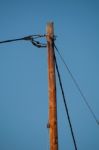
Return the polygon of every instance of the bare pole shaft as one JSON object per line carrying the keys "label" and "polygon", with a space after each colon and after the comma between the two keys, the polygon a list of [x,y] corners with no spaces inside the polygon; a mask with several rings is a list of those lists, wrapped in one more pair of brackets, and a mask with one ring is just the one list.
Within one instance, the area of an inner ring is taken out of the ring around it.
{"label": "bare pole shaft", "polygon": [[54,32],[53,23],[48,23],[47,26],[47,40],[48,56],[48,80],[49,96],[49,128],[50,144],[50,150],[58,150],[58,138],[57,123],[57,108],[56,93],[56,85],[55,70],[54,52]]}

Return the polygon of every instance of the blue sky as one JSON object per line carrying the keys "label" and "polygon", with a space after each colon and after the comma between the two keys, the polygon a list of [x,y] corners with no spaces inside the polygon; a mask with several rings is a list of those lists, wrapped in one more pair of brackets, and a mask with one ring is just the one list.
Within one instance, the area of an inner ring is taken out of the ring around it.
{"label": "blue sky", "polygon": [[[0,0],[0,41],[8,39],[23,37],[32,34],[45,34],[46,23],[50,21],[54,21],[55,33],[57,36],[56,44],[72,72],[75,77],[93,109],[97,117],[99,116],[99,91],[98,93],[99,85],[99,4],[98,0],[69,0],[71,1],[63,0],[40,0]],[[48,119],[48,96],[47,63],[47,49],[39,49],[33,46],[30,42],[20,41],[16,43],[9,43],[0,45],[0,150],[49,150],[49,138],[46,126]],[[95,122],[72,81],[64,67],[59,57],[57,55],[59,66],[61,73],[66,96],[77,143],[79,150],[99,150],[99,128]],[[74,150],[70,133],[60,90],[57,82],[58,121],[59,133],[59,149],[63,150],[68,149]]]}

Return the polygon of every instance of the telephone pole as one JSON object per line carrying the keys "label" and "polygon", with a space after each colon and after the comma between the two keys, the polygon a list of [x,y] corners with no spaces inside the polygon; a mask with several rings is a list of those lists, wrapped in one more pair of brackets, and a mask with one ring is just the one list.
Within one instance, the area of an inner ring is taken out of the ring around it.
{"label": "telephone pole", "polygon": [[57,121],[57,107],[56,92],[56,84],[55,69],[54,51],[54,26],[52,22],[50,23],[48,23],[47,26],[46,30],[47,34],[47,40],[48,56],[48,83],[49,99],[49,119],[48,126],[47,126],[49,129],[50,145],[50,150],[58,150],[58,136]]}

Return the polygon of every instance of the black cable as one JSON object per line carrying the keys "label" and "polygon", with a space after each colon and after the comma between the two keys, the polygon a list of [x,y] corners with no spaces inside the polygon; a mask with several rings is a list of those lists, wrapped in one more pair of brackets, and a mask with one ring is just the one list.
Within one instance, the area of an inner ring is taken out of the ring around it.
{"label": "black cable", "polygon": [[76,150],[77,150],[77,146],[74,134],[72,125],[70,117],[68,108],[65,96],[62,83],[60,73],[59,71],[57,62],[55,54],[54,55],[55,61],[56,69],[58,77],[61,90],[63,98],[63,100],[65,107],[66,112],[69,124],[72,137],[75,149]]}
{"label": "black cable", "polygon": [[0,44],[11,42],[23,40],[29,40],[30,42],[31,39],[42,38],[40,37],[45,37],[47,35],[28,35],[30,36],[26,36],[22,38],[12,39],[10,40],[0,41]]}
{"label": "black cable", "polygon": [[11,42],[20,41],[20,40],[24,40],[32,42],[33,45],[39,48],[46,48],[47,46],[47,45],[42,43],[38,41],[33,40],[39,38],[44,37],[47,35],[30,35],[22,38],[14,39],[2,41],[0,41],[0,44]]}
{"label": "black cable", "polygon": [[74,77],[72,73],[66,63],[59,51],[55,44],[54,45],[54,46],[60,57],[66,68],[74,83],[80,94],[88,108],[93,117],[98,125],[99,125],[99,122],[96,116],[88,102],[80,87],[77,81]]}
{"label": "black cable", "polygon": [[42,43],[38,41],[35,41],[33,38],[31,41],[33,45],[39,48],[46,48],[47,46],[47,45]]}
{"label": "black cable", "polygon": [[20,39],[14,39],[10,40],[0,41],[0,44],[11,42],[15,41],[24,40],[23,38],[18,38]]}

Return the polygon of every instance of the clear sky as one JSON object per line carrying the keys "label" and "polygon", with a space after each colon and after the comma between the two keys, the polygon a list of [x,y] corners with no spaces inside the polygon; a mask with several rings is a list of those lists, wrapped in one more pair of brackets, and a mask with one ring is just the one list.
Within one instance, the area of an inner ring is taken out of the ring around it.
{"label": "clear sky", "polygon": [[[33,34],[45,34],[46,23],[50,21],[54,21],[55,33],[57,36],[56,44],[84,93],[87,98],[98,119],[99,117],[99,1],[97,0],[23,0],[0,0],[0,41],[8,39],[18,38]],[[28,42],[22,41],[14,43],[9,43],[0,45],[0,150],[49,150],[49,140],[48,131],[46,127],[48,120],[48,91],[47,68],[47,49],[38,49]],[[61,71],[62,79],[68,103],[68,106],[78,147],[78,150],[99,150],[99,126],[95,122],[72,81],[58,56],[58,63]],[[64,107],[60,90],[57,81],[58,122],[59,144],[59,150],[74,150],[73,144]]]}

